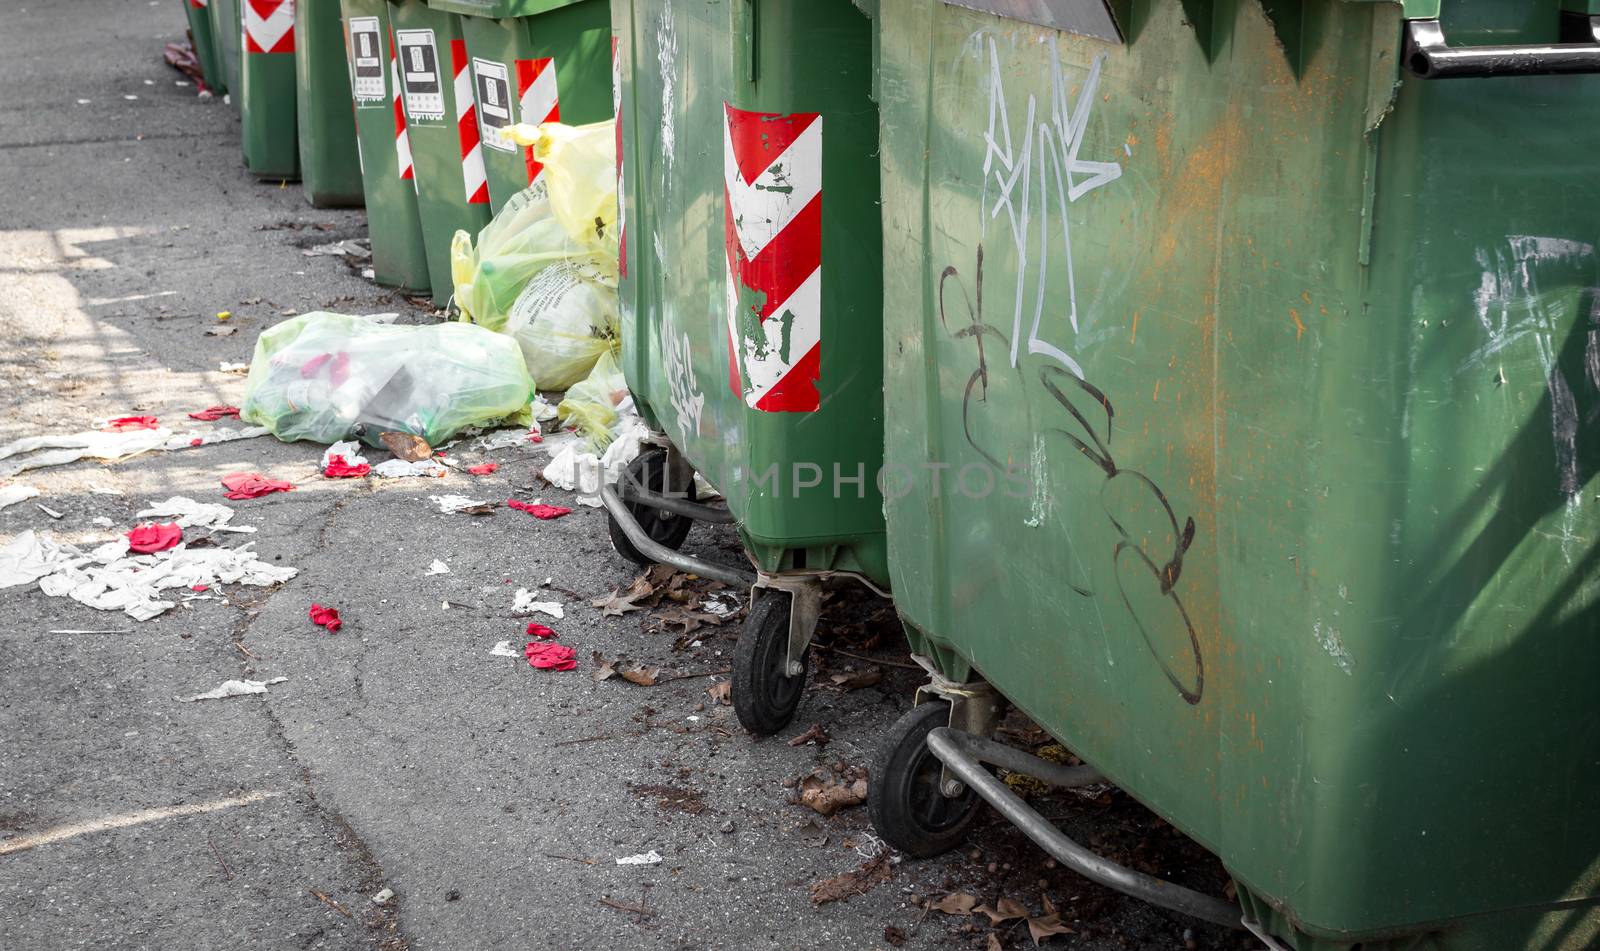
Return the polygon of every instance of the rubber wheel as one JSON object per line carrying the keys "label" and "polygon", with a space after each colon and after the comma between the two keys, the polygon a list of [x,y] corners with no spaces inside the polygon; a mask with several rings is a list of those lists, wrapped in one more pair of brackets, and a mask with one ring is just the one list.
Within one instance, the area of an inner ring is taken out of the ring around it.
{"label": "rubber wheel", "polygon": [[[648,506],[638,502],[624,502],[625,506],[651,539],[675,551],[682,545],[693,524],[692,518]],[[665,449],[655,448],[641,453],[626,469],[623,479],[634,485],[659,493],[665,489],[667,474],[667,455]],[[642,566],[652,564],[653,560],[647,557],[634,546],[615,519],[608,514],[608,528],[611,542],[616,552],[628,560]],[[691,502],[696,499],[696,490],[692,480],[686,490],[686,496]]]}
{"label": "rubber wheel", "polygon": [[913,857],[928,858],[947,852],[961,843],[983,800],[969,787],[958,797],[948,798],[938,790],[943,766],[927,747],[926,738],[933,729],[949,725],[949,704],[931,700],[915,707],[897,721],[882,742],[874,762],[868,797],[869,815],[878,835],[893,847]]}
{"label": "rubber wheel", "polygon": [[[748,613],[737,643],[732,672],[731,698],[740,723],[751,733],[764,736],[776,733],[792,722],[806,683],[806,670],[794,676],[787,675],[790,598],[784,593],[763,589],[757,595]],[[804,668],[809,653],[809,647],[801,662]]]}

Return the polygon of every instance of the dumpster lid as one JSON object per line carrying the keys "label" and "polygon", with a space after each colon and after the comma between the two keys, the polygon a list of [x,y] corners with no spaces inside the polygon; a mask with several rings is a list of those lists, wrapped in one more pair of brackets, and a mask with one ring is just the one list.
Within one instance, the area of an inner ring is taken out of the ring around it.
{"label": "dumpster lid", "polygon": [[503,18],[535,16],[580,3],[593,2],[593,0],[426,0],[427,6],[433,9],[450,13],[491,18]]}
{"label": "dumpster lid", "polygon": [[1112,9],[1112,0],[943,0],[948,4],[967,8],[1077,34],[1084,35],[1120,44],[1123,38]]}

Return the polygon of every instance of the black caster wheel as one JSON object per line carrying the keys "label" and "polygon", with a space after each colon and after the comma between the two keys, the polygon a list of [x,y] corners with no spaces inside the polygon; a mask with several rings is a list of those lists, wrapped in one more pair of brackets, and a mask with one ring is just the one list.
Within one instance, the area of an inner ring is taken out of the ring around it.
{"label": "black caster wheel", "polygon": [[[652,540],[674,550],[682,545],[693,524],[693,519],[636,502],[624,502],[625,506]],[[668,468],[666,450],[655,448],[644,451],[628,466],[623,476],[624,484],[630,484],[659,493],[665,491]],[[628,560],[642,566],[654,563],[635,547],[615,519],[608,514],[608,530],[614,550]],[[696,491],[692,480],[683,490],[688,500],[696,500]]]}
{"label": "black caster wheel", "polygon": [[933,729],[949,725],[949,704],[931,700],[915,707],[898,719],[882,742],[874,762],[868,796],[869,815],[878,834],[890,845],[911,857],[928,858],[947,852],[961,843],[983,800],[969,787],[959,797],[945,797],[939,788],[943,765],[927,747],[926,738]]}
{"label": "black caster wheel", "polygon": [[740,723],[751,733],[764,736],[774,734],[790,723],[794,716],[806,683],[806,658],[802,658],[800,672],[790,676],[787,666],[790,609],[790,598],[784,593],[762,588],[758,593],[748,612],[737,643],[732,672],[731,698]]}

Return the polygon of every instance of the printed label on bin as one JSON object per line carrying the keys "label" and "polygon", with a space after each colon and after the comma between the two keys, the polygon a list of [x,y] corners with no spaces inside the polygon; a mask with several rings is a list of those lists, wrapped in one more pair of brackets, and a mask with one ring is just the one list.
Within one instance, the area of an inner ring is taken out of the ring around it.
{"label": "printed label on bin", "polygon": [[353,17],[348,20],[351,48],[352,88],[353,97],[358,104],[387,105],[387,92],[385,87],[380,20],[376,17]]}
{"label": "printed label on bin", "polygon": [[445,115],[445,104],[442,89],[437,50],[433,29],[398,30],[395,35],[398,44],[406,116],[410,122],[443,122]]}
{"label": "printed label on bin", "polygon": [[517,146],[504,133],[504,128],[515,123],[514,104],[510,94],[509,71],[504,63],[474,57],[473,64],[476,98],[482,142],[485,146],[507,152],[514,152]]}

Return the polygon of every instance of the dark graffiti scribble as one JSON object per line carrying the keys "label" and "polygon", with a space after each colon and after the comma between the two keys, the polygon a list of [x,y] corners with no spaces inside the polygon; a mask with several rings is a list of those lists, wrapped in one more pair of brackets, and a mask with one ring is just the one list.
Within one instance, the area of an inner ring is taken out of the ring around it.
{"label": "dark graffiti scribble", "polygon": [[[1066,426],[1045,428],[1044,432],[1061,436],[1105,475],[1100,494],[1101,507],[1120,538],[1110,556],[1123,605],[1138,628],[1146,646],[1170,683],[1188,704],[1198,704],[1204,695],[1204,663],[1197,633],[1176,589],[1181,577],[1184,557],[1195,539],[1196,527],[1192,516],[1180,520],[1162,489],[1141,471],[1119,468],[1111,451],[1112,427],[1115,410],[1106,392],[1062,365],[1048,365],[1039,370],[1039,384],[1071,419]],[[1194,682],[1188,685],[1161,656],[1149,628],[1128,594],[1123,575],[1125,553],[1133,555],[1132,565],[1141,565],[1157,580],[1161,595],[1170,601],[1182,622],[1195,664]],[[962,410],[963,431],[971,448],[997,468],[1003,467],[996,455],[979,444],[973,432],[971,409],[975,389],[981,402],[987,399],[990,376],[984,346],[984,335],[993,335],[1007,343],[1005,335],[983,322],[983,247],[977,248],[976,304],[962,292],[968,313],[968,324],[952,331],[948,319],[945,297],[947,281],[960,276],[954,265],[944,268],[939,278],[938,301],[941,324],[954,339],[973,338],[977,345],[977,366],[965,386]],[[1169,557],[1158,563],[1114,514],[1108,495],[1113,483],[1119,480],[1145,490],[1155,499],[1170,525],[1175,544]],[[1091,598],[1091,590],[1068,582],[1074,592]],[[1098,429],[1091,419],[1104,415],[1104,425]]]}

